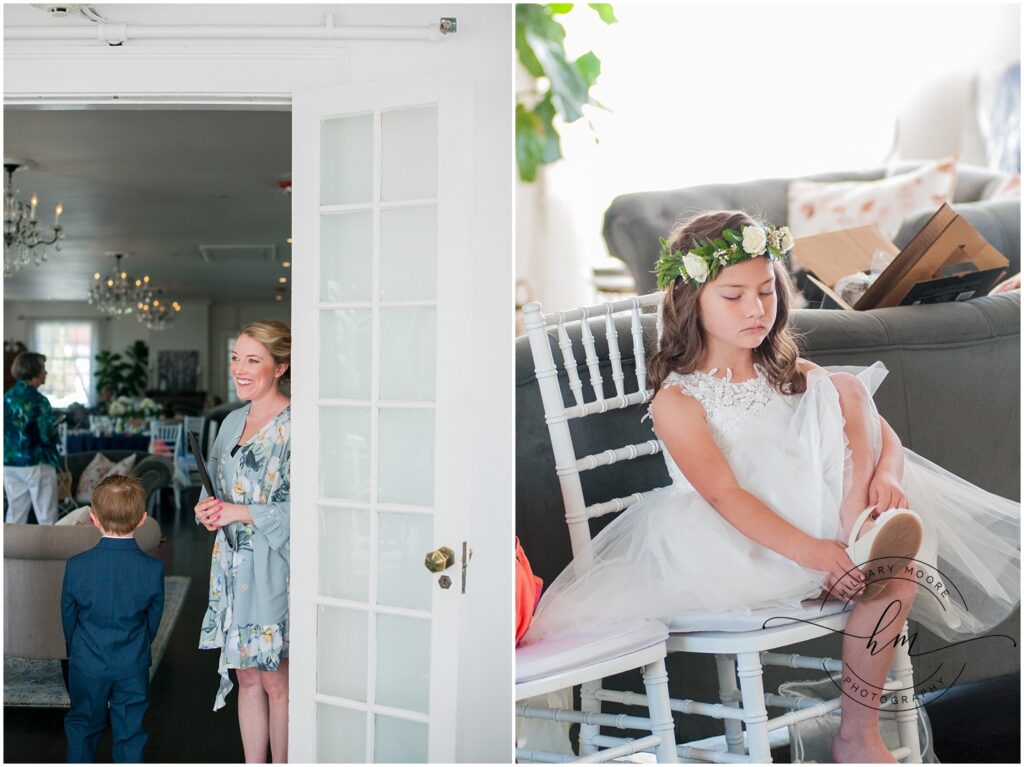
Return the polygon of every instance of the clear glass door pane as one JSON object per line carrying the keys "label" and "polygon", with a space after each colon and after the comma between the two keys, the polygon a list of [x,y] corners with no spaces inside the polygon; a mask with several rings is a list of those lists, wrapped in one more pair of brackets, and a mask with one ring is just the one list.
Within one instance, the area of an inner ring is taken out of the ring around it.
{"label": "clear glass door pane", "polygon": [[320,459],[319,464],[320,492],[323,497],[362,501],[368,501],[370,497],[370,409],[351,407],[320,407]]}
{"label": "clear glass door pane", "polygon": [[438,153],[437,110],[434,106],[383,112],[381,119],[381,200],[392,201],[434,198],[437,193],[437,157]]}
{"label": "clear glass door pane", "polygon": [[370,309],[347,309],[320,312],[320,384],[319,395],[324,398],[369,399],[371,395],[372,325],[372,314]]}
{"label": "clear glass door pane", "polygon": [[433,400],[435,395],[436,367],[436,309],[426,307],[400,307],[381,309],[380,320],[380,398],[395,400]]}
{"label": "clear glass door pane", "polygon": [[373,244],[372,211],[367,210],[348,213],[325,214],[321,216],[320,245],[320,299],[325,301],[371,300],[372,295]]}
{"label": "clear glass door pane", "polygon": [[426,506],[433,506],[434,470],[434,414],[432,410],[408,408],[381,408],[379,419],[379,466],[378,495],[380,502]]}
{"label": "clear glass door pane", "polygon": [[377,714],[374,723],[374,761],[380,763],[426,763],[428,754],[428,729],[426,724]]}
{"label": "clear glass door pane", "polygon": [[366,114],[324,120],[322,124],[320,182],[320,201],[322,205],[337,204],[364,203],[372,201],[373,159],[373,114]]}
{"label": "clear glass door pane", "polygon": [[377,614],[377,672],[376,702],[382,705],[424,713],[428,712],[429,696],[430,642],[430,620],[383,614]]}
{"label": "clear glass door pane", "polygon": [[369,614],[363,611],[325,606],[318,606],[317,647],[318,661],[317,692],[365,703],[367,697]]}
{"label": "clear glass door pane", "polygon": [[381,273],[380,297],[384,300],[433,300],[436,296],[437,228],[437,206],[415,206],[382,210],[380,223]]}
{"label": "clear glass door pane", "polygon": [[327,704],[319,703],[317,707],[317,763],[363,763],[367,762],[366,751],[366,713]]}
{"label": "clear glass door pane", "polygon": [[370,512],[366,510],[319,507],[319,539],[321,543],[319,554],[319,580],[318,591],[321,596],[350,600],[366,603],[369,597],[370,556],[371,552],[370,531]]}
{"label": "clear glass door pane", "polygon": [[378,603],[390,606],[429,610],[431,606],[432,586],[437,578],[424,567],[424,555],[433,548],[433,517],[427,514],[382,512],[379,517],[379,558]]}

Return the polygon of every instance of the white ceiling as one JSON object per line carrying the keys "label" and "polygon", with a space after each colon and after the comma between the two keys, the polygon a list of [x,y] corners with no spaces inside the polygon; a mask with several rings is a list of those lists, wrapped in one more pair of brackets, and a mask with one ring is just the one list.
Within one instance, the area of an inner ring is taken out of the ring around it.
{"label": "white ceiling", "polygon": [[[52,110],[5,108],[3,124],[4,158],[27,161],[32,167],[15,172],[15,186],[23,200],[37,193],[41,220],[51,222],[54,204],[61,201],[66,236],[60,254],[51,250],[48,264],[29,267],[3,281],[5,300],[84,300],[95,272],[105,273],[114,262],[105,252],[125,252],[123,268],[132,275],[148,273],[168,299],[261,302],[273,300],[280,276],[291,276],[280,262],[290,260],[290,198],[279,191],[276,183],[291,172],[291,114],[286,111],[251,111],[102,109]],[[227,251],[208,262],[199,247],[248,245],[271,246],[269,251]]]}

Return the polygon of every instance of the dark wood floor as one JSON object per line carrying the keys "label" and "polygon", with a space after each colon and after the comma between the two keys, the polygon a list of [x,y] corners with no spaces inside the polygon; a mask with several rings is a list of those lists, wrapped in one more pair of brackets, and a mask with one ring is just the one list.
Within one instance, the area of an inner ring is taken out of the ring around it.
{"label": "dark wood floor", "polygon": [[[227,706],[216,713],[212,708],[218,684],[217,651],[199,651],[196,646],[207,601],[212,534],[193,524],[190,510],[197,498],[196,492],[190,500],[184,497],[182,518],[174,519],[172,498],[166,493],[158,519],[166,539],[154,553],[164,562],[167,575],[190,575],[192,580],[184,605],[163,658],[152,680],[150,706],[144,723],[149,735],[146,757],[149,762],[205,763],[243,762],[243,753],[238,728],[236,703],[237,689],[229,696]],[[67,753],[62,721],[67,710],[4,707],[4,763],[47,762],[64,762]],[[111,762],[110,732],[101,741],[97,761]]]}

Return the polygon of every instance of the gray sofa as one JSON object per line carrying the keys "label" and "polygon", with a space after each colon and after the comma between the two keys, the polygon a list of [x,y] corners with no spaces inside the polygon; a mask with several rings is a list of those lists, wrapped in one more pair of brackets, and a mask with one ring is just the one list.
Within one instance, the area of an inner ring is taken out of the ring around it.
{"label": "gray sofa", "polygon": [[[603,232],[610,254],[624,261],[635,279],[637,292],[646,293],[656,289],[656,281],[652,272],[660,249],[659,238],[666,236],[676,221],[706,210],[739,209],[763,218],[779,227],[787,222],[787,191],[790,180],[775,178],[732,184],[705,185],[669,191],[657,191],[626,194],[615,198],[605,213]],[[953,207],[964,215],[994,247],[1010,260],[1009,274],[1020,272],[1020,200],[990,200],[986,199],[1007,179],[1006,174],[975,166],[958,165]],[[832,181],[845,180],[874,180],[887,176],[886,169],[878,168],[864,171],[821,174],[805,177],[812,180]],[[904,221],[894,243],[901,248],[918,232],[933,211],[923,211]],[[907,165],[896,168],[894,172],[906,172],[918,165]]]}
{"label": "gray sofa", "polygon": [[[884,363],[890,372],[874,400],[907,447],[993,493],[1020,500],[1020,293],[1016,292],[959,303],[885,309],[866,312],[800,310],[793,313],[804,356],[822,365]],[[516,346],[516,494],[517,534],[537,575],[548,585],[572,557],[554,462],[527,338],[521,337]],[[577,456],[653,438],[649,422],[641,423],[642,408],[633,408],[571,422]],[[663,458],[657,454],[583,474],[584,496],[602,500],[668,484]],[[951,665],[967,662],[959,683],[1018,672],[1019,651],[998,640],[961,645],[941,657]],[[714,662],[709,657],[673,655],[668,662],[673,692],[704,700],[716,699],[717,681]],[[679,722],[679,736],[689,739],[720,733],[720,724],[687,716]],[[838,637],[826,637],[788,651],[839,657]],[[765,676],[767,689],[776,689],[782,680],[814,678],[815,673],[769,668]],[[631,370],[633,353],[627,323],[618,327],[624,369]],[[1019,612],[991,633],[1007,634],[1019,641]],[[922,628],[919,647],[935,647],[938,640]],[[652,343],[654,317],[643,317],[647,344]],[[632,678],[611,682],[616,687],[639,689]],[[601,355],[605,335],[595,322],[594,332]],[[564,371],[559,370],[564,393],[569,396]],[[627,371],[627,392],[637,388]],[[582,364],[579,373],[585,383],[589,378]],[[595,529],[610,520],[595,520]],[[579,342],[578,324],[572,340]]]}

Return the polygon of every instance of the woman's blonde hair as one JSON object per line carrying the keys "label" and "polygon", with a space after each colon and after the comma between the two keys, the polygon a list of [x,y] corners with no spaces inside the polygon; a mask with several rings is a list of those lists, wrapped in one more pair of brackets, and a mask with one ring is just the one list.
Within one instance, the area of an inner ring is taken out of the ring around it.
{"label": "woman's blonde hair", "polygon": [[[657,392],[671,372],[686,374],[694,371],[705,350],[704,333],[699,314],[699,298],[706,283],[688,282],[678,279],[665,290],[662,305],[664,327],[658,348],[648,361],[648,377],[651,385]],[[796,394],[806,390],[806,377],[797,364],[799,352],[793,331],[788,328],[789,305],[792,288],[789,276],[779,262],[773,262],[777,308],[775,322],[763,341],[754,351],[754,360],[765,368],[765,375],[774,388],[785,394]],[[669,235],[668,244],[671,250],[686,251],[719,236],[724,229],[739,231],[743,226],[762,225],[744,212],[736,211],[714,211],[700,214],[676,226]]]}
{"label": "woman's blonde hair", "polygon": [[249,336],[267,348],[270,353],[275,365],[285,364],[289,366],[278,381],[278,388],[287,393],[290,384],[291,374],[290,353],[291,349],[291,331],[288,324],[274,320],[252,322],[243,327],[239,334]]}

